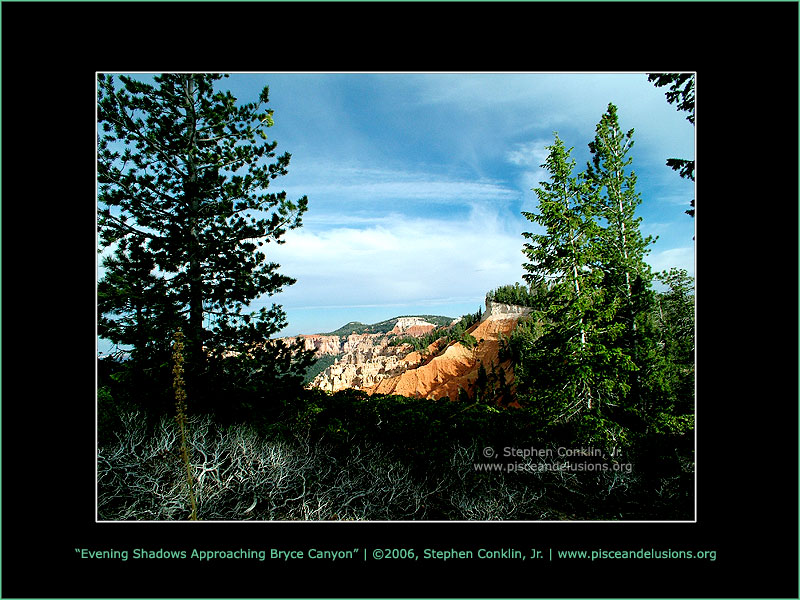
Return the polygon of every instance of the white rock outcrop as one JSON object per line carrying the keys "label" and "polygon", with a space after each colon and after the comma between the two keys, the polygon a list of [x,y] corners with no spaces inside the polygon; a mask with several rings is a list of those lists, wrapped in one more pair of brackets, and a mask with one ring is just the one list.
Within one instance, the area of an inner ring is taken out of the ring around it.
{"label": "white rock outcrop", "polygon": [[390,346],[388,337],[378,334],[366,334],[358,336],[355,334],[350,336],[348,349],[336,362],[321,373],[308,386],[333,392],[348,388],[359,389],[374,386],[383,379],[403,372],[411,365],[401,358],[411,351],[410,345]]}
{"label": "white rock outcrop", "polygon": [[530,314],[533,309],[528,307],[494,302],[486,299],[486,309],[481,317],[481,321],[489,320],[515,318]]}

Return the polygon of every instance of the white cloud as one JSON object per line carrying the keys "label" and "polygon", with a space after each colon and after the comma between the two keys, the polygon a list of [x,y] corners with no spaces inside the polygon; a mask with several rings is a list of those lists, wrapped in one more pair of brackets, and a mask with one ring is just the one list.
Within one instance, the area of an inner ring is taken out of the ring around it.
{"label": "white cloud", "polygon": [[482,298],[492,288],[519,280],[522,271],[521,234],[503,223],[497,214],[474,206],[467,218],[456,220],[400,217],[364,228],[340,227],[324,231],[296,230],[287,234],[287,243],[270,257],[282,265],[281,271],[298,279],[298,283],[284,291],[279,301],[287,307],[378,305],[443,302],[454,297]]}
{"label": "white cloud", "polygon": [[508,163],[523,168],[519,176],[520,186],[526,191],[532,190],[549,177],[548,173],[541,167],[545,162],[549,153],[546,147],[553,143],[553,139],[538,139],[527,142],[519,143],[506,153],[506,159]]}
{"label": "white cloud", "polygon": [[520,143],[516,144],[512,150],[508,151],[506,157],[509,162],[517,166],[528,167],[539,169],[546,159],[548,155],[547,146],[552,144],[553,140],[538,139],[528,142]]}
{"label": "white cloud", "polygon": [[695,268],[695,254],[694,247],[678,247],[651,254],[646,259],[654,272],[663,271],[672,268],[678,268],[685,269],[689,275],[694,276]]}
{"label": "white cloud", "polygon": [[686,206],[688,209],[691,199],[695,197],[692,189],[688,189],[686,193],[661,194],[655,195],[655,201],[670,206]]}

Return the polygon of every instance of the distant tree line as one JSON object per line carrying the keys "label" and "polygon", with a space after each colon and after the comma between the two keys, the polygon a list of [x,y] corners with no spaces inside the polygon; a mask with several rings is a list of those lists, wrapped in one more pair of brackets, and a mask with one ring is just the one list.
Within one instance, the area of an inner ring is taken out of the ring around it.
{"label": "distant tree line", "polygon": [[537,298],[546,291],[546,286],[539,281],[535,287],[531,285],[523,285],[517,282],[513,284],[501,286],[489,292],[486,297],[489,301],[500,303],[528,307],[532,307],[537,305]]}
{"label": "distant tree line", "polygon": [[[366,324],[359,322],[351,322],[331,332],[320,334],[325,335],[347,336],[353,334],[363,334],[388,333],[396,326],[397,320],[404,317],[400,316],[373,324]],[[450,323],[453,319],[449,317],[437,315],[408,315],[405,317],[418,317],[435,325],[444,326]]]}

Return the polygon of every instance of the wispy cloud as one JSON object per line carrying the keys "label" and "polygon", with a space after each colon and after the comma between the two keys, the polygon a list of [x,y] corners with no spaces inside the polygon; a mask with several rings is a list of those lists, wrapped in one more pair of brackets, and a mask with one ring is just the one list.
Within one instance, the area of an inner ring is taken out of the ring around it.
{"label": "wispy cloud", "polygon": [[685,206],[686,204],[687,208],[690,201],[694,196],[693,190],[689,188],[686,193],[678,194],[671,194],[665,195],[659,194],[655,196],[655,200],[660,203],[672,206]]}
{"label": "wispy cloud", "polygon": [[354,165],[344,166],[333,164],[317,163],[305,165],[301,163],[296,166],[291,182],[291,189],[314,198],[337,198],[344,202],[376,202],[396,200],[431,203],[467,203],[491,200],[508,200],[518,197],[518,192],[503,182],[489,179],[472,180],[417,170],[405,170]]}

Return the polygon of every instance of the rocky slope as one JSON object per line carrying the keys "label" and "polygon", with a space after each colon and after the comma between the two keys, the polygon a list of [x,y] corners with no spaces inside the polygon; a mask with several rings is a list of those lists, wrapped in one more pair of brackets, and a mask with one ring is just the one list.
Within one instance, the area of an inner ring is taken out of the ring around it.
{"label": "rocky slope", "polygon": [[[397,375],[386,377],[376,385],[366,389],[367,393],[392,394],[432,399],[447,398],[455,401],[461,393],[473,398],[478,381],[481,365],[489,380],[487,387],[492,396],[500,400],[502,395],[501,387],[513,389],[513,369],[510,361],[501,361],[499,357],[501,335],[509,336],[520,318],[530,310],[522,307],[502,305],[487,300],[487,309],[481,321],[467,330],[478,342],[471,348],[461,342],[450,343],[443,351],[438,348],[429,348],[429,354],[434,354],[433,358],[424,360],[415,367],[411,367],[415,357],[407,356],[409,368]],[[504,401],[511,400],[509,393]]]}
{"label": "rocky slope", "polygon": [[[303,335],[297,336],[303,339],[305,346],[304,350],[315,350],[317,356],[332,354],[337,354],[341,353],[341,343],[338,336],[318,335]],[[298,338],[287,339],[291,341]]]}
{"label": "rocky slope", "polygon": [[334,392],[346,388],[362,389],[370,394],[396,394],[412,397],[457,399],[461,393],[474,397],[481,367],[489,380],[483,392],[508,403],[513,381],[513,370],[509,361],[501,362],[499,358],[500,335],[510,335],[521,316],[530,312],[526,308],[495,303],[488,300],[481,321],[471,327],[467,332],[478,341],[472,348],[461,342],[453,342],[446,345],[441,341],[430,345],[424,352],[415,352],[409,345],[389,346],[391,339],[396,335],[424,335],[434,329],[433,324],[400,319],[388,334],[352,334],[342,346],[342,356],[332,365],[313,380],[310,387]]}
{"label": "rocky slope", "polygon": [[[436,326],[418,317],[403,317],[398,319],[393,328],[388,333],[354,333],[341,340],[339,350],[340,356],[335,363],[317,376],[311,383],[309,387],[335,392],[346,388],[363,389],[374,385],[386,377],[403,372],[413,364],[403,359],[412,350],[410,345],[393,346],[389,344],[396,336],[410,336],[419,337],[428,333]],[[321,338],[330,336],[315,336]]]}

